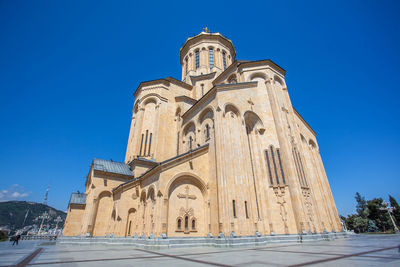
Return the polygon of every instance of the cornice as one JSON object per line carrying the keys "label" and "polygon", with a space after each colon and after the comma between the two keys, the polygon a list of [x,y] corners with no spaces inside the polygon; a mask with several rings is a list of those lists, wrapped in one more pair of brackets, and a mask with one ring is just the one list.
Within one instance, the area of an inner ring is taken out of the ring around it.
{"label": "cornice", "polygon": [[142,88],[146,86],[157,85],[161,84],[167,87],[171,86],[170,85],[170,83],[172,83],[181,87],[185,89],[192,90],[193,86],[183,82],[171,77],[168,77],[164,78],[141,82],[138,87],[133,94],[136,99],[137,95]]}
{"label": "cornice", "polygon": [[198,101],[190,97],[182,95],[183,96],[176,96],[175,99],[176,102],[188,102],[193,105],[194,104]]}
{"label": "cornice", "polygon": [[195,149],[166,160],[160,163],[157,163],[157,165],[150,169],[140,176],[139,177],[119,185],[113,189],[112,190],[113,193],[116,193],[132,185],[138,183],[144,179],[156,173],[167,170],[168,169],[204,154],[204,153],[208,151],[209,144],[205,144],[205,145]]}
{"label": "cornice", "polygon": [[191,79],[193,84],[198,81],[204,80],[208,80],[214,78],[214,77],[216,73],[217,72],[211,72],[211,73],[200,75],[194,76],[190,76],[190,80]]}

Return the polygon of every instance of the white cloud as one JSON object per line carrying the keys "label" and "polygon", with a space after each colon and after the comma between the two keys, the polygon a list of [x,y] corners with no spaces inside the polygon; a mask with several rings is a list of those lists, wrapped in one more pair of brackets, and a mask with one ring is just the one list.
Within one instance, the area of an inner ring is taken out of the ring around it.
{"label": "white cloud", "polygon": [[10,188],[6,189],[0,190],[0,201],[20,200],[21,200],[29,196],[31,192],[25,192],[24,188],[21,186],[17,184],[13,184]]}

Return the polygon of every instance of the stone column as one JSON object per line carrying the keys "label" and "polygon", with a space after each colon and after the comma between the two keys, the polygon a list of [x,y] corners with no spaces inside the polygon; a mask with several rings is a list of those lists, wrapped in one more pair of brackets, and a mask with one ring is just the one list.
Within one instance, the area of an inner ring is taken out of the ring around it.
{"label": "stone column", "polygon": [[300,189],[300,185],[296,177],[295,165],[291,156],[291,151],[289,142],[287,134],[285,134],[286,130],[284,128],[281,116],[281,108],[277,100],[275,89],[273,84],[274,78],[269,78],[271,79],[266,80],[266,84],[268,93],[268,96],[273,114],[276,129],[283,163],[287,177],[286,178],[286,182],[288,186],[291,198],[292,207],[291,207],[294,214],[296,227],[297,227],[297,232],[300,232],[302,227],[301,225],[304,221],[304,211],[302,205],[302,198]]}

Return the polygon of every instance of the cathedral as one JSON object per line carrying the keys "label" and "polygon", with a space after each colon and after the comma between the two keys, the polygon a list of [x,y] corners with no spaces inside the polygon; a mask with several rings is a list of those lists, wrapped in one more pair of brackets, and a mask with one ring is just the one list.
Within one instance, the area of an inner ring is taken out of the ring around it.
{"label": "cathedral", "polygon": [[343,231],[321,158],[315,132],[292,105],[285,79],[285,70],[270,60],[249,61],[236,59],[236,53],[232,41],[217,33],[211,33],[206,29],[199,34],[186,40],[180,51],[180,61],[182,68],[182,80],[168,77],[140,83],[135,92],[129,136],[124,163],[94,158],[85,182],[85,193],[72,193],[68,207],[68,213],[63,232],[64,236],[108,236],[177,237],[238,236],[307,234]]}

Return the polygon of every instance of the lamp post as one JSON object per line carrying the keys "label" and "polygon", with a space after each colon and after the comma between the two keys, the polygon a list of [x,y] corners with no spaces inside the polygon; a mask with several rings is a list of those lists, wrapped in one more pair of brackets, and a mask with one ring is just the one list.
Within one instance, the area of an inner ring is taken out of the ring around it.
{"label": "lamp post", "polygon": [[40,235],[41,230],[43,226],[44,220],[49,218],[49,216],[47,212],[46,210],[45,212],[37,218],[42,219],[42,221],[37,235]]}
{"label": "lamp post", "polygon": [[381,207],[380,210],[385,210],[387,211],[392,222],[394,226],[394,229],[396,233],[399,233],[399,230],[391,214],[395,208],[393,207],[389,207],[389,206],[388,202],[384,202],[383,205],[385,207]]}

